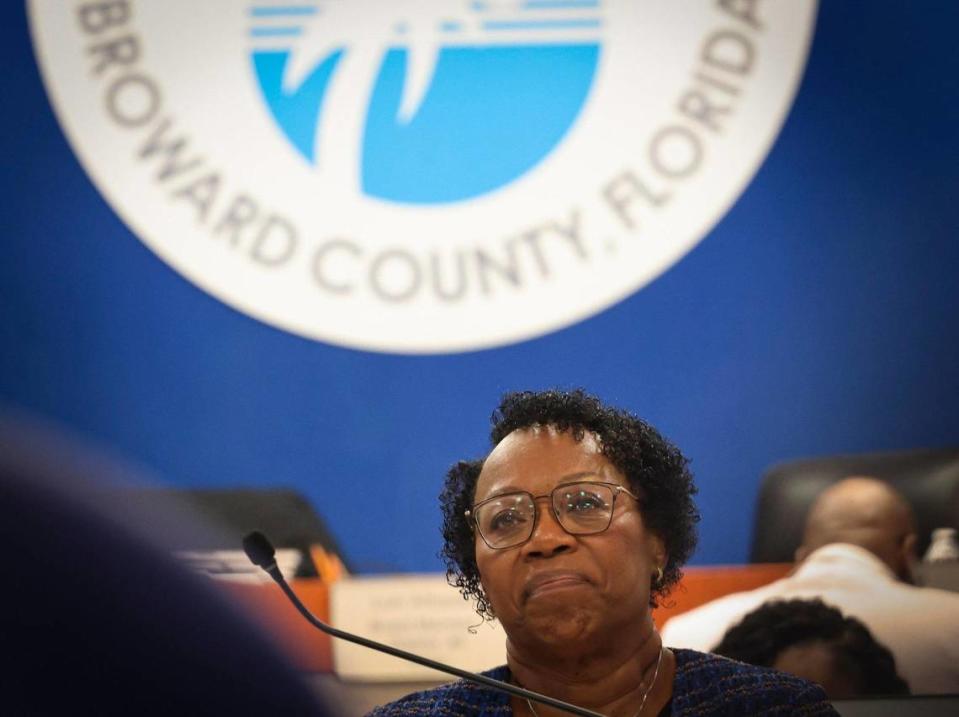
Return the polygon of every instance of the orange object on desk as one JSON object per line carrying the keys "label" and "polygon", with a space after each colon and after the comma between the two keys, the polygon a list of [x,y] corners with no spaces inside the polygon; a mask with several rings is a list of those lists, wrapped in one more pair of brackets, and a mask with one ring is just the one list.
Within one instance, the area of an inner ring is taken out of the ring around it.
{"label": "orange object on desk", "polygon": [[751,590],[773,582],[787,575],[794,566],[790,563],[765,563],[736,566],[707,566],[686,568],[682,580],[663,601],[663,605],[653,611],[653,617],[657,628],[661,629],[668,619],[723,596],[737,592]]}
{"label": "orange object on desk", "polygon": [[[332,668],[331,638],[308,623],[290,602],[277,585],[272,583],[252,584],[221,581],[218,585],[252,617],[254,621],[260,624],[290,659],[295,667],[305,672],[330,672]],[[327,585],[321,578],[296,578],[290,581],[291,587],[308,609],[321,620],[329,621],[329,594]]]}

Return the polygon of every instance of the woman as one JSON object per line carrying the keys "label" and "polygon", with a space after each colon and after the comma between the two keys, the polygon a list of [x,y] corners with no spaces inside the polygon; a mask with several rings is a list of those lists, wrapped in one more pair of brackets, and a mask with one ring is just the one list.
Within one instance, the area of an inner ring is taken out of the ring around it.
{"label": "woman", "polygon": [[[450,472],[442,495],[445,547],[450,582],[475,601],[481,617],[499,619],[507,635],[507,664],[485,674],[612,717],[664,715],[836,714],[819,687],[791,676],[692,651],[664,649],[649,611],[681,577],[680,568],[695,546],[694,486],[683,455],[647,424],[628,413],[607,407],[579,390],[571,393],[551,392],[507,394],[493,418],[492,450],[482,462],[460,462]],[[562,714],[557,710],[464,681],[408,696],[371,712],[375,717],[417,715],[521,715],[539,717]]]}

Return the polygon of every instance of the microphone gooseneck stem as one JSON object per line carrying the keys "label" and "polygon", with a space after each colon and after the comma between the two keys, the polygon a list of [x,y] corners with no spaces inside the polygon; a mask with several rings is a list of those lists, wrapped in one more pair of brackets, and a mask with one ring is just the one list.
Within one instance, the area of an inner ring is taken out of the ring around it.
{"label": "microphone gooseneck stem", "polygon": [[275,563],[262,567],[273,579],[304,618],[314,626],[326,634],[405,660],[473,682],[497,689],[522,698],[532,700],[584,717],[604,717],[600,713],[580,707],[501,681],[454,667],[337,629],[319,620],[299,599],[282,575]]}

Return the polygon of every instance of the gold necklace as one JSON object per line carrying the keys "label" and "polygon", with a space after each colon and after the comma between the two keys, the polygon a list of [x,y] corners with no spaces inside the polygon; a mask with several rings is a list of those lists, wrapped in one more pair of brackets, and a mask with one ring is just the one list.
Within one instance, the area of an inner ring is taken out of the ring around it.
{"label": "gold necklace", "polygon": [[[636,717],[640,717],[642,713],[649,695],[657,679],[663,655],[663,648],[661,648],[658,657],[653,677],[649,685],[644,692],[639,710],[636,714]],[[528,706],[534,717],[539,717],[539,716],[530,699],[526,698]]]}

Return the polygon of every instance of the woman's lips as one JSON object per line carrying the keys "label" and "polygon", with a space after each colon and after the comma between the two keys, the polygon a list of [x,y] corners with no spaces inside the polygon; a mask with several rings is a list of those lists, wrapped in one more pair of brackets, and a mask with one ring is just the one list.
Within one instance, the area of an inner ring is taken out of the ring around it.
{"label": "woman's lips", "polygon": [[524,598],[528,599],[533,596],[557,590],[562,590],[582,586],[589,583],[585,576],[580,573],[569,571],[546,571],[535,574],[528,579],[524,587]]}

